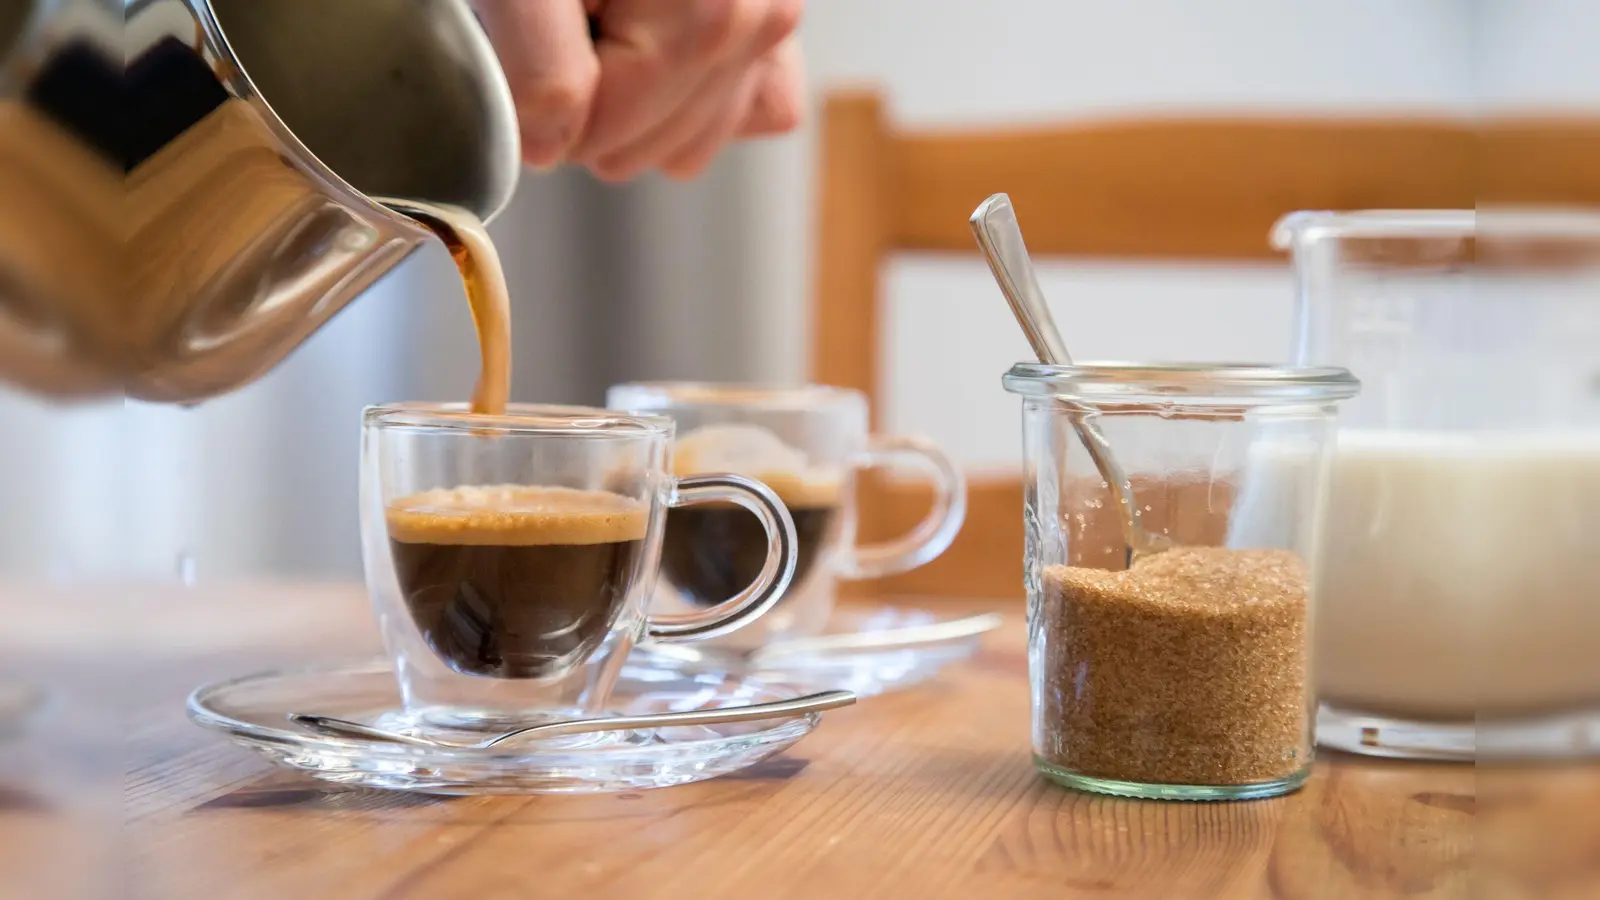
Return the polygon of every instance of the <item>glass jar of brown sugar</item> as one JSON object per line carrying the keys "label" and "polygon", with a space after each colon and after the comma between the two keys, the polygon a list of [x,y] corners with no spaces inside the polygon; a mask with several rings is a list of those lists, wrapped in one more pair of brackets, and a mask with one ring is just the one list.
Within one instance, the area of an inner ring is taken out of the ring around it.
{"label": "glass jar of brown sugar", "polygon": [[[1356,394],[1360,384],[1344,369],[1222,365],[1019,365],[1003,379],[1007,390],[1023,396],[1027,589],[1034,759],[1046,778],[1077,789],[1135,797],[1178,799],[1239,799],[1284,794],[1304,784],[1313,758],[1313,697],[1309,655],[1313,574],[1338,402]],[[1105,481],[1081,441],[1074,418],[1086,418],[1105,436],[1128,480],[1119,487]],[[1130,559],[1121,506],[1131,498],[1143,531],[1164,537],[1171,549]]]}

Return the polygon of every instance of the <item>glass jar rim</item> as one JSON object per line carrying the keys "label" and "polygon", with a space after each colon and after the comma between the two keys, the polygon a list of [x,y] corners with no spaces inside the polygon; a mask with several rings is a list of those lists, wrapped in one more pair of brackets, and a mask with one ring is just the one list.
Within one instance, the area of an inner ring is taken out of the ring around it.
{"label": "glass jar rim", "polygon": [[448,431],[457,430],[478,433],[620,438],[633,437],[672,436],[675,428],[673,420],[665,416],[625,413],[601,408],[573,405],[510,403],[502,415],[473,414],[468,403],[401,402],[366,407],[362,421],[369,427],[391,428],[398,427]]}
{"label": "glass jar rim", "polygon": [[1005,389],[1014,394],[1113,401],[1146,400],[1162,401],[1279,402],[1325,402],[1353,398],[1360,390],[1360,381],[1345,368],[1326,366],[1300,366],[1248,363],[1179,363],[1153,364],[1118,362],[1085,362],[1064,367],[1024,361],[1015,365],[1001,378]]}
{"label": "glass jar rim", "polygon": [[630,395],[629,401],[643,403],[652,408],[659,405],[679,404],[744,406],[771,409],[799,409],[848,402],[863,402],[863,394],[851,388],[808,383],[790,384],[747,382],[667,381],[642,381],[617,384],[610,388],[608,395],[622,393]]}
{"label": "glass jar rim", "polygon": [[1292,212],[1279,219],[1272,228],[1271,240],[1274,247],[1281,250],[1321,240],[1354,238],[1429,239],[1457,237],[1470,237],[1475,233],[1477,213],[1471,209],[1411,210],[1374,209],[1343,212],[1310,210]]}
{"label": "glass jar rim", "polygon": [[1481,234],[1498,239],[1527,239],[1570,238],[1592,240],[1600,236],[1600,214],[1587,207],[1500,207],[1479,209],[1440,209],[1329,211],[1306,210],[1289,213],[1278,220],[1270,231],[1274,248],[1284,250],[1328,240],[1363,239],[1414,240],[1465,239]]}

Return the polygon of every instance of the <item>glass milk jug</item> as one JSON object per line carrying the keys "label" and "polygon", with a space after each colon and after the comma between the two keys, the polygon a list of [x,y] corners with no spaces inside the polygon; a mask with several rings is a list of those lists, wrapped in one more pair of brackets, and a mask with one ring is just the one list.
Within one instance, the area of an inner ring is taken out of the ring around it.
{"label": "glass milk jug", "polygon": [[1320,697],[1319,741],[1326,746],[1375,755],[1438,758],[1570,756],[1600,744],[1600,214],[1550,212],[1399,211],[1293,214],[1279,223],[1274,240],[1292,252],[1297,282],[1296,363],[1345,366],[1365,384],[1362,394],[1344,407],[1334,459],[1314,631],[1315,680]]}

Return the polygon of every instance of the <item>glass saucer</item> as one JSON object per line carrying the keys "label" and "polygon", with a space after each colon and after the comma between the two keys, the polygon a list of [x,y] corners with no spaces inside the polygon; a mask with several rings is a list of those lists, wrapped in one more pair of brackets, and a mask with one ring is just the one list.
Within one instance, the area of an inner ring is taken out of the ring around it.
{"label": "glass saucer", "polygon": [[[884,607],[876,609],[835,611],[821,636],[777,642],[752,652],[685,644],[643,644],[635,649],[629,662],[665,669],[713,667],[739,672],[749,677],[803,685],[810,690],[846,689],[864,697],[909,688],[931,680],[947,667],[970,658],[980,647],[983,633],[999,625],[999,616],[956,616],[900,607]],[[906,643],[907,638],[930,627],[953,626],[955,635]],[[826,646],[834,637],[850,642],[846,645]]]}
{"label": "glass saucer", "polygon": [[[281,765],[339,784],[440,794],[608,793],[685,784],[739,771],[787,748],[815,728],[819,713],[753,722],[626,731],[613,740],[526,745],[488,750],[440,745],[435,748],[315,734],[287,722],[289,712],[307,712],[371,723],[393,722],[401,705],[395,675],[385,662],[259,673],[199,687],[189,696],[189,718],[203,727],[220,731]],[[654,669],[631,664],[625,666],[613,694],[612,710],[630,714],[724,707],[788,699],[807,693],[804,688],[707,668]]]}

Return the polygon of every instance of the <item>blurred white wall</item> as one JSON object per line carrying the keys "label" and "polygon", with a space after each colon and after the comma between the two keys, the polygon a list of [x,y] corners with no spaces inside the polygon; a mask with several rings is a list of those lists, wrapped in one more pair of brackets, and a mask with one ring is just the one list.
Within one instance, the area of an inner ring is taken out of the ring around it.
{"label": "blurred white wall", "polygon": [[[1472,102],[1471,17],[1463,0],[1348,0],[1336,4],[1309,0],[1136,0],[1114,4],[1092,0],[809,0],[804,33],[811,83],[817,95],[842,85],[871,84],[884,89],[896,120],[915,125],[1011,123],[1173,111],[1374,112],[1467,112]],[[886,280],[887,421],[893,429],[930,434],[974,466],[1013,466],[1020,458],[1016,401],[999,387],[1000,373],[1028,352],[992,282],[977,261],[905,258],[892,264]],[[1043,281],[1075,356],[1085,359],[1282,359],[1289,346],[1289,281],[1282,267],[1151,267],[1079,262],[1049,264]],[[766,342],[785,351],[770,358],[775,377],[804,372],[804,349],[781,336],[805,332],[811,233],[812,133],[766,149],[750,173],[753,198],[772,215],[762,226],[768,260]]]}
{"label": "blurred white wall", "polygon": [[1600,4],[1591,0],[1467,0],[1475,12],[1473,38],[1477,94],[1489,111],[1556,112],[1600,112]]}

